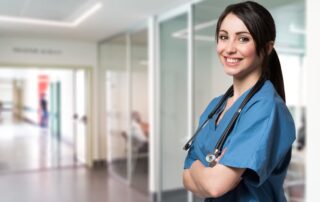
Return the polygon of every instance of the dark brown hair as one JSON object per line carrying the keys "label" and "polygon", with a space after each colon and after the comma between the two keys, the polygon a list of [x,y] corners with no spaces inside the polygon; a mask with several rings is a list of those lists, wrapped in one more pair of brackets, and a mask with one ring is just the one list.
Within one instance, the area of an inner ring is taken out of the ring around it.
{"label": "dark brown hair", "polygon": [[216,41],[218,42],[219,39],[218,36],[222,22],[228,14],[232,13],[242,20],[252,36],[255,42],[257,55],[263,54],[264,58],[263,60],[262,69],[264,76],[272,82],[276,90],[283,100],[285,101],[285,94],[283,78],[282,74],[281,65],[277,54],[274,47],[268,56],[267,49],[267,45],[270,41],[274,42],[276,37],[276,31],[275,24],[273,18],[268,10],[259,4],[255,2],[249,1],[243,2],[229,5],[223,12],[220,16],[217,23],[216,30]]}

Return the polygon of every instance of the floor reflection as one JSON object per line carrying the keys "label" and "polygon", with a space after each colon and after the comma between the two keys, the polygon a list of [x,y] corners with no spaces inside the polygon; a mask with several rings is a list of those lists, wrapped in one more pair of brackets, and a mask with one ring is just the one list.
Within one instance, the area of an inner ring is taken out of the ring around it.
{"label": "floor reflection", "polygon": [[39,170],[51,168],[73,166],[79,165],[76,161],[75,163],[73,148],[69,145],[63,143],[51,135],[48,129],[44,129],[26,122],[17,120],[13,117],[10,111],[2,113],[0,125],[0,173],[23,171],[30,170]]}

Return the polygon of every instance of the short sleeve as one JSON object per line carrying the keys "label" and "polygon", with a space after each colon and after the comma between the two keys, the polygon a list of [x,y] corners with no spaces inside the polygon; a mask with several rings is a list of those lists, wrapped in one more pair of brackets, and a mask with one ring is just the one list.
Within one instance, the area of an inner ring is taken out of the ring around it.
{"label": "short sleeve", "polygon": [[247,108],[239,118],[232,133],[226,143],[226,151],[219,163],[227,166],[247,169],[243,177],[244,181],[253,185],[254,186],[259,186],[271,175],[272,171],[276,169],[285,159],[295,138],[295,127],[291,116],[284,103],[277,103],[266,100],[259,100]]}
{"label": "short sleeve", "polygon": [[194,150],[194,144],[192,144],[185,159],[184,165],[184,169],[189,169],[194,161],[197,160],[196,154]]}

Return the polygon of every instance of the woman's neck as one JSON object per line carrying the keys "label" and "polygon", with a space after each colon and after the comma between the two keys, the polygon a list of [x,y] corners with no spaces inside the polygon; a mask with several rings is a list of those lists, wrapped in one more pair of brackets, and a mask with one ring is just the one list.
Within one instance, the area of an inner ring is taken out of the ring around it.
{"label": "woman's neck", "polygon": [[246,76],[247,77],[239,78],[233,78],[233,89],[234,91],[233,96],[233,100],[237,100],[243,93],[255,85],[255,84],[259,79],[261,75],[261,72],[252,72],[252,73]]}

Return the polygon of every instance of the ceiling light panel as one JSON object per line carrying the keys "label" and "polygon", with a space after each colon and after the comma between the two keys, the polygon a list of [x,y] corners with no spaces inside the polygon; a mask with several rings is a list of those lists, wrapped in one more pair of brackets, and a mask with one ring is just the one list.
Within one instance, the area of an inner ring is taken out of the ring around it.
{"label": "ceiling light panel", "polygon": [[0,0],[0,15],[4,16],[29,18],[42,20],[65,21],[66,19],[70,19],[70,15],[76,12],[83,7],[84,4],[88,4],[89,0]]}

